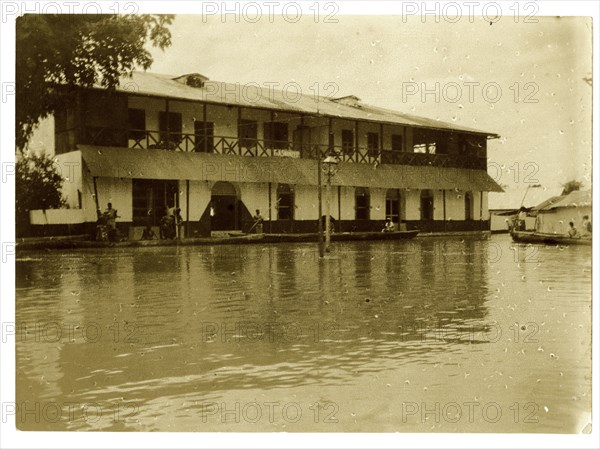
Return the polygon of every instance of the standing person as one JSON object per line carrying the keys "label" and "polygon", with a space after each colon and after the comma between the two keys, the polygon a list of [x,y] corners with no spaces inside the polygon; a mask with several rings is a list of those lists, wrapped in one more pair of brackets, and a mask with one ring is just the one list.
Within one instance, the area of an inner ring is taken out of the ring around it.
{"label": "standing person", "polygon": [[179,240],[181,237],[181,232],[183,224],[183,219],[181,215],[181,209],[179,208],[175,208],[173,213],[174,217],[174,223],[176,230],[176,236]]}
{"label": "standing person", "polygon": [[116,226],[117,210],[112,208],[112,204],[110,201],[107,205],[107,208],[104,213],[105,218],[108,229],[109,239],[112,240],[116,240],[117,234]]}
{"label": "standing person", "polygon": [[264,220],[260,213],[260,209],[256,209],[256,213],[254,217],[253,216],[254,223],[253,227],[255,228],[255,233],[258,234],[262,234],[263,232],[263,224]]}
{"label": "standing person", "polygon": [[517,218],[517,230],[522,230],[522,231],[526,230],[526,222],[527,212],[526,208],[522,206],[519,211]]}
{"label": "standing person", "polygon": [[160,224],[160,239],[174,239],[176,236],[175,211],[175,208],[165,207],[165,213],[161,219]]}

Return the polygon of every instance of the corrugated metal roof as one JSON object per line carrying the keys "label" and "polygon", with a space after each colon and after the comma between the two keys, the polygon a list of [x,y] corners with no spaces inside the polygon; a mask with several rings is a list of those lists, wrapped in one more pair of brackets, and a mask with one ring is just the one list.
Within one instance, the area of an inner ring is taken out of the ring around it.
{"label": "corrugated metal roof", "polygon": [[452,131],[459,131],[495,137],[499,137],[497,134],[404,113],[360,103],[355,106],[327,98],[299,93],[294,89],[283,91],[266,87],[260,87],[258,83],[244,85],[206,80],[203,87],[192,87],[175,80],[176,76],[135,71],[130,78],[123,78],[117,90],[132,93],[178,99],[216,103],[229,105],[270,109],[310,115],[316,115],[353,120],[360,120]]}
{"label": "corrugated metal roof", "polygon": [[591,191],[574,191],[564,197],[558,201],[554,203],[548,205],[541,210],[551,210],[560,208],[579,207],[590,207],[592,204],[592,195]]}
{"label": "corrugated metal roof", "polygon": [[558,195],[547,199],[541,203],[530,209],[533,211],[537,211],[545,209],[561,200],[565,196]]}
{"label": "corrugated metal roof", "polygon": [[[249,157],[215,154],[87,146],[79,146],[84,162],[92,176],[138,179],[172,179],[196,181],[265,182],[283,183],[301,185],[318,185],[317,161],[310,159]],[[423,166],[385,165],[374,166],[366,164],[343,162],[338,165],[337,173],[332,177],[332,185],[371,187],[375,188],[456,189],[467,191],[502,191],[500,187],[485,171],[479,170]]]}
{"label": "corrugated metal roof", "polygon": [[522,205],[528,209],[538,205],[550,197],[559,196],[562,191],[562,187],[552,188],[542,187],[544,188],[533,188],[518,190],[507,190],[501,193],[491,193],[488,198],[489,210],[512,210],[519,209]]}

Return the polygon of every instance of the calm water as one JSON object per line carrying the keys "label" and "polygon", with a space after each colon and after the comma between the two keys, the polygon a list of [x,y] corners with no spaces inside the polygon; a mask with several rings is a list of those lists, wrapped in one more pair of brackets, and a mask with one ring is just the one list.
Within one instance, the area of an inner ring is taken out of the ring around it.
{"label": "calm water", "polygon": [[452,239],[417,239],[412,241],[336,243],[327,259],[319,261],[314,244],[87,250],[72,252],[21,253],[17,259],[17,420],[21,429],[96,430],[225,431],[580,432],[590,419],[591,400],[591,248],[513,245],[508,236],[495,236],[487,241]]}

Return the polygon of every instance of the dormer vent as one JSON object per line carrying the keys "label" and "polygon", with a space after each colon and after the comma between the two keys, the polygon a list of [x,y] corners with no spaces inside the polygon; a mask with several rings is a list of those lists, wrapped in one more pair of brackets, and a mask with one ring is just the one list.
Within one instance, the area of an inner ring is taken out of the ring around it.
{"label": "dormer vent", "polygon": [[347,96],[331,99],[331,101],[342,104],[355,107],[359,107],[360,105],[361,99],[354,95],[351,95]]}
{"label": "dormer vent", "polygon": [[186,74],[172,79],[173,80],[191,87],[198,88],[204,88],[205,82],[209,80],[209,78],[205,76],[198,73],[193,73],[191,74]]}

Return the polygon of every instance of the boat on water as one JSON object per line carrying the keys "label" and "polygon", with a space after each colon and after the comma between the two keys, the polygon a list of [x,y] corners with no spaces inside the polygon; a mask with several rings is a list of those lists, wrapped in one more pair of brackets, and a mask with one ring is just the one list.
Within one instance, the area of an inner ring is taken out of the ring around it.
{"label": "boat on water", "polygon": [[561,235],[537,232],[535,231],[524,231],[512,230],[511,235],[514,242],[523,243],[567,245],[586,245],[591,246],[592,242],[592,236],[572,237],[565,235]]}
{"label": "boat on water", "polygon": [[[394,240],[411,239],[415,237],[419,234],[420,230],[411,230],[409,231],[381,232],[349,232],[335,233],[331,234],[331,241],[350,241],[373,240]],[[290,234],[249,234],[231,233],[230,236],[236,239],[244,239],[259,240],[266,243],[293,242],[316,242],[318,239],[318,233]]]}
{"label": "boat on water", "polygon": [[512,227],[511,234],[513,241],[521,243],[534,243],[568,245],[592,245],[592,226],[590,222],[592,201],[591,191],[575,191],[566,195],[552,198],[534,208],[535,214],[535,229],[522,229],[523,221],[517,218]]}

